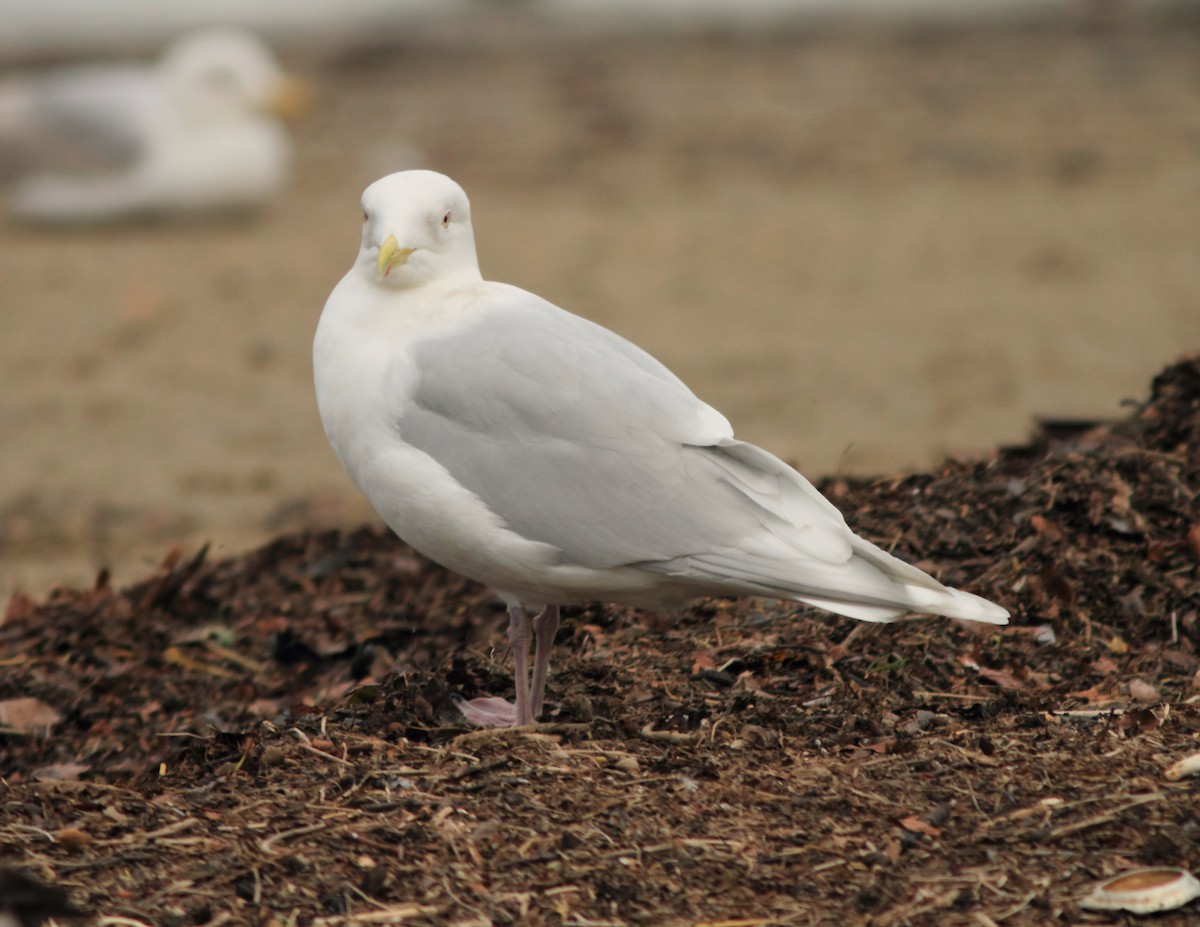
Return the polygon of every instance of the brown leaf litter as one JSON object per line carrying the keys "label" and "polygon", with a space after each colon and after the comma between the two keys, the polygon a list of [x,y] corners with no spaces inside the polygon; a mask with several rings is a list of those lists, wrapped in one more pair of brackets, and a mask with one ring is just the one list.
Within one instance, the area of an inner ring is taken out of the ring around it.
{"label": "brown leaf litter", "polygon": [[[544,724],[528,730],[469,732],[458,719],[451,698],[501,692],[510,682],[502,607],[485,591],[426,562],[380,529],[289,535],[231,561],[172,553],[157,575],[129,589],[58,590],[42,603],[15,596],[0,627],[0,875],[37,882],[108,924],[203,925],[685,925],[1132,924],[1134,915],[1081,912],[1077,902],[1094,880],[1144,865],[1200,867],[1200,791],[1176,763],[1195,754],[1199,731],[1200,358],[1188,358],[1159,375],[1150,400],[1122,422],[1047,424],[1034,442],[977,463],[948,463],[936,472],[872,481],[833,480],[823,486],[861,533],[910,555],[945,581],[1006,604],[1015,620],[1003,630],[938,620],[871,626],[776,602],[705,600],[674,614],[595,606],[565,611]],[[1154,917],[1156,926],[1194,922],[1196,905]]]}

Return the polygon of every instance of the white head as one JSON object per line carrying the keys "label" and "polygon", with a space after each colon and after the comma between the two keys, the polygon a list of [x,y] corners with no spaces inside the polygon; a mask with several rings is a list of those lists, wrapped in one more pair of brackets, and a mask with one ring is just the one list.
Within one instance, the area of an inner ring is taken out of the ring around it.
{"label": "white head", "polygon": [[410,288],[433,281],[453,278],[480,279],[468,199],[461,187],[448,177],[432,171],[412,170],[389,175],[368,186],[362,197],[363,221],[362,244],[357,263],[358,268],[380,286]]}
{"label": "white head", "polygon": [[288,118],[301,115],[310,103],[311,91],[301,82],[283,72],[269,48],[252,33],[236,29],[212,28],[192,33],[174,43],[166,52],[159,68],[177,107],[193,120],[212,121],[243,119],[247,113],[270,113]]}

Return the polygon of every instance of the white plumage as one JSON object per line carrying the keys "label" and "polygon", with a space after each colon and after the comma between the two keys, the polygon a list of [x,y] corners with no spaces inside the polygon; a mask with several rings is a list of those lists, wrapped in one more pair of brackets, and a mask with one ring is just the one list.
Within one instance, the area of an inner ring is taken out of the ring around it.
{"label": "white plumage", "polygon": [[[765,450],[736,440],[727,420],[648,354],[615,334],[515,287],[481,279],[466,194],[451,179],[429,171],[408,171],[382,178],[365,191],[362,245],[355,264],[329,296],[315,336],[314,365],[317,399],[324,427],[338,458],[390,527],[413,547],[449,568],[495,588],[509,605],[517,691],[515,712],[493,699],[462,707],[475,723],[531,723],[539,710],[558,605],[597,600],[639,605],[672,605],[698,596],[749,594],[796,600],[866,621],[889,621],[907,612],[922,612],[996,624],[1007,623],[1008,611],[980,597],[948,587],[852,533],[837,510],[801,475]],[[531,692],[526,668],[531,626],[527,609],[542,610],[533,625],[539,639]]]}
{"label": "white plumage", "polygon": [[[290,169],[291,144],[280,117],[296,114],[306,106],[307,89],[283,72],[266,46],[252,35],[238,30],[212,29],[189,35],[171,46],[156,66],[118,65],[81,66],[43,75],[12,77],[0,83],[0,144],[32,161],[10,192],[10,211],[19,218],[49,224],[101,222],[153,215],[180,215],[260,208],[281,190]],[[85,170],[78,167],[86,154],[99,164]]]}

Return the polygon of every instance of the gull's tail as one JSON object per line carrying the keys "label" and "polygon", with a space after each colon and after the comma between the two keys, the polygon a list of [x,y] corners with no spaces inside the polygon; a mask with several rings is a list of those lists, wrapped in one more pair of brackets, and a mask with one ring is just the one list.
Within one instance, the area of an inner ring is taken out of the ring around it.
{"label": "gull's tail", "polygon": [[773,568],[763,569],[768,561],[736,549],[694,556],[676,562],[665,572],[727,587],[729,594],[750,594],[797,601],[863,621],[889,622],[911,613],[937,615],[998,625],[1008,624],[1009,611],[979,596],[943,585],[922,571],[894,557],[862,538],[852,536],[852,555],[848,560],[835,564],[804,560],[787,565],[776,558]]}
{"label": "gull's tail", "polygon": [[[889,554],[862,538],[855,536],[853,542],[853,558],[859,575],[874,573],[872,588],[865,588],[861,581],[853,585],[853,594],[843,599],[834,594],[812,595],[794,591],[789,598],[857,619],[878,622],[892,621],[908,613],[930,614],[999,625],[1008,624],[1009,612],[1001,606],[979,596],[943,585],[922,571]],[[877,601],[863,602],[868,597]]]}
{"label": "gull's tail", "polygon": [[840,512],[800,474],[766,451],[748,444],[731,440],[711,449],[706,460],[718,480],[734,490],[739,509],[757,512],[760,531],[740,537],[733,546],[685,556],[656,566],[663,572],[693,580],[699,586],[716,583],[733,594],[753,594],[798,601],[861,620],[887,623],[909,613],[933,614],[993,624],[1006,624],[1010,615],[1004,608],[976,595],[951,588],[851,532]]}

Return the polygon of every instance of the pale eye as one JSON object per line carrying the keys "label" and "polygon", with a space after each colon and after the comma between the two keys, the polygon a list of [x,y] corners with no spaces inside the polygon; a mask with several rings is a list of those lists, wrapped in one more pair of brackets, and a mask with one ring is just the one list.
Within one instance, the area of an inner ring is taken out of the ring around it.
{"label": "pale eye", "polygon": [[447,211],[442,218],[441,223],[443,228],[448,228],[452,218],[452,215],[450,211]]}

